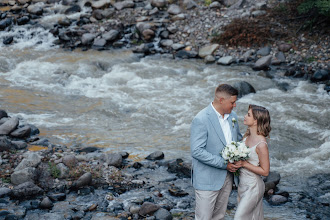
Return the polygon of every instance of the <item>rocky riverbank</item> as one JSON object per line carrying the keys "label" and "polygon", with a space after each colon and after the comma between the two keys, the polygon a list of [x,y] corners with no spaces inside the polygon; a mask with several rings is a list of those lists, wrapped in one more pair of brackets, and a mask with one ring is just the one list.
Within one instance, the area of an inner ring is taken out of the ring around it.
{"label": "rocky riverbank", "polygon": [[[216,63],[220,65],[249,65],[255,70],[266,70],[269,77],[293,77],[324,84],[326,92],[330,90],[329,77],[329,36],[315,36],[314,38],[303,33],[287,41],[280,38],[275,39],[261,47],[251,46],[252,47],[232,46],[216,43],[214,39],[222,34],[225,27],[238,17],[243,23],[251,19],[257,21],[265,19],[268,14],[276,9],[276,1],[266,0],[250,1],[246,0],[202,1],[187,0],[181,1],[151,0],[131,0],[119,1],[101,0],[97,1],[81,0],[5,0],[0,3],[0,30],[9,32],[2,39],[4,45],[12,45],[19,39],[24,37],[22,31],[14,31],[18,26],[28,29],[39,27],[47,30],[56,37],[54,44],[70,49],[82,48],[83,49],[111,50],[115,48],[129,48],[143,56],[151,54],[166,54],[174,58],[196,58],[203,59],[207,63]],[[280,28],[286,33],[291,31],[285,25],[275,21],[270,26],[269,33],[277,32]],[[281,36],[281,33],[273,36]]]}
{"label": "rocky riverbank", "polygon": [[[194,219],[194,191],[190,183],[191,164],[181,159],[165,160],[163,152],[157,151],[140,161],[132,159],[127,152],[106,152],[102,149],[91,146],[81,148],[54,144],[49,142],[46,138],[39,137],[39,130],[34,126],[14,117],[9,117],[5,110],[0,110],[0,168],[1,172],[0,193],[0,219],[119,219]],[[326,214],[329,201],[327,194],[322,194],[330,187],[325,174],[310,179],[307,187],[312,186],[313,190],[308,189],[304,192],[294,192],[291,196],[288,191],[279,188],[280,177],[279,173],[271,172],[269,176],[264,179],[266,187],[264,199],[271,205],[280,205],[288,202],[308,210],[306,214],[310,219],[322,219]],[[229,204],[228,209],[235,210],[236,202],[234,197]]]}

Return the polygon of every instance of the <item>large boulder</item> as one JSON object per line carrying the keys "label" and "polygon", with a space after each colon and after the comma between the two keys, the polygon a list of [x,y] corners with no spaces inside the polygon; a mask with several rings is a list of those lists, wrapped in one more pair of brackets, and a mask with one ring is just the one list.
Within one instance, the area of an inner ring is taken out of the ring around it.
{"label": "large boulder", "polygon": [[15,169],[15,171],[18,171],[24,169],[28,167],[32,167],[36,168],[40,163],[42,158],[38,153],[34,152],[26,152],[25,155],[25,157]]}
{"label": "large boulder", "polygon": [[18,198],[22,200],[33,197],[43,194],[44,191],[39,187],[37,186],[32,182],[25,182],[13,188],[11,196],[15,198]]}
{"label": "large boulder", "polygon": [[118,167],[118,168],[122,166],[122,158],[121,154],[116,153],[112,153],[110,154],[104,154],[102,155],[102,159],[110,166]]}
{"label": "large boulder", "polygon": [[240,98],[245,95],[252,93],[256,93],[256,92],[253,86],[247,82],[245,81],[240,81],[242,82],[238,82],[233,85],[233,87],[237,89],[238,91],[238,98]]}
{"label": "large boulder", "polygon": [[6,111],[1,109],[0,110],[0,119],[5,118],[3,117],[8,117],[8,115]]}
{"label": "large boulder", "polygon": [[321,69],[321,70],[316,71],[313,75],[311,79],[311,81],[315,82],[319,82],[324,81],[330,79],[330,71],[325,69]]}
{"label": "large boulder", "polygon": [[268,55],[268,56],[263,57],[257,60],[258,61],[254,64],[253,69],[254,70],[266,70],[268,69],[270,64],[271,64],[272,56],[273,55]]}
{"label": "large boulder", "polygon": [[219,48],[219,44],[214,44],[206,46],[203,47],[199,50],[198,55],[202,58],[204,58],[209,55],[213,55],[214,52]]}
{"label": "large boulder", "polygon": [[10,136],[17,138],[24,138],[30,136],[31,131],[31,127],[27,125],[24,126],[15,130],[10,133]]}
{"label": "large boulder", "polygon": [[16,129],[19,123],[19,121],[17,117],[12,117],[14,118],[11,118],[1,125],[0,126],[0,135],[7,135],[9,134]]}
{"label": "large boulder", "polygon": [[10,141],[7,137],[0,137],[0,152],[4,151],[8,151],[12,149],[15,149],[16,147],[16,145]]}
{"label": "large boulder", "polygon": [[18,185],[27,182],[34,182],[36,178],[36,168],[30,167],[28,167],[21,170],[15,171],[11,176],[11,183],[15,185]]}

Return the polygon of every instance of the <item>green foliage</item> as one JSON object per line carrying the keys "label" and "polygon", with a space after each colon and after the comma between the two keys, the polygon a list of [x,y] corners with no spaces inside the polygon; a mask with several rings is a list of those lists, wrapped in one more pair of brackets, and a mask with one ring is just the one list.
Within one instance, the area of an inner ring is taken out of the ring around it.
{"label": "green foliage", "polygon": [[284,3],[281,3],[277,5],[274,9],[276,11],[284,13],[288,11],[289,11],[289,10],[288,6]]}
{"label": "green foliage", "polygon": [[320,14],[321,15],[325,16],[330,17],[330,1],[328,0],[306,0],[298,6],[298,12],[301,14],[312,13],[316,15]]}
{"label": "green foliage", "polygon": [[306,58],[305,57],[304,62],[308,63],[312,63],[312,62],[316,61],[315,57],[307,57],[309,58]]}
{"label": "green foliage", "polygon": [[212,3],[212,0],[204,0],[205,5],[208,6]]}
{"label": "green foliage", "polygon": [[4,183],[11,183],[11,181],[9,177],[6,178],[4,177],[1,178],[3,184]]}
{"label": "green foliage", "polygon": [[51,175],[55,178],[59,178],[59,177],[61,173],[61,171],[57,168],[55,163],[51,162],[47,163],[49,164],[49,167]]}

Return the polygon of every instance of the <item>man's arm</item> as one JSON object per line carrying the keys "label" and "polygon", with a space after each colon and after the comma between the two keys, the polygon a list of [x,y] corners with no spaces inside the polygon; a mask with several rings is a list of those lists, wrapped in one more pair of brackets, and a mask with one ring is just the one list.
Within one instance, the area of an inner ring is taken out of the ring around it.
{"label": "man's arm", "polygon": [[220,156],[220,151],[218,155],[211,154],[211,153],[205,150],[206,146],[208,135],[207,129],[204,123],[198,118],[194,118],[191,127],[190,141],[191,153],[192,157],[200,162],[210,166],[222,169],[227,169],[227,164],[225,164],[225,160]]}

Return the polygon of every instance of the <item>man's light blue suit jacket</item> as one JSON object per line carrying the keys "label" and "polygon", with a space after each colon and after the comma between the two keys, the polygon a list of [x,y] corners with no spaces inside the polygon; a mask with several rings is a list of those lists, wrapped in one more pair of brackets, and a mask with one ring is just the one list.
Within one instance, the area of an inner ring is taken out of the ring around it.
{"label": "man's light blue suit jacket", "polygon": [[[220,153],[225,146],[226,142],[218,117],[211,104],[196,115],[192,122],[191,129],[190,143],[192,159],[192,183],[194,188],[198,190],[206,190],[213,191],[220,190],[224,183],[227,173],[227,165],[222,157]],[[232,111],[228,119],[230,125],[233,141],[241,141],[242,136],[239,130],[236,113]],[[232,118],[236,118],[236,123],[232,123]],[[235,181],[237,185],[237,180],[235,177]]]}

